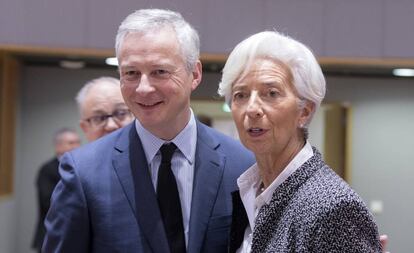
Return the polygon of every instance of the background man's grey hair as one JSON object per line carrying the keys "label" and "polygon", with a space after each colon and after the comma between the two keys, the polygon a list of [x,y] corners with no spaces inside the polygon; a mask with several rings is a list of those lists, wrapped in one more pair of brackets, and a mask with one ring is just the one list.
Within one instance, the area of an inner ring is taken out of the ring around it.
{"label": "background man's grey hair", "polygon": [[65,127],[58,129],[54,134],[53,139],[53,143],[55,144],[59,144],[62,140],[63,135],[67,133],[72,133],[77,135],[77,133],[74,129]]}
{"label": "background man's grey hair", "polygon": [[131,33],[148,33],[156,31],[163,28],[170,27],[175,31],[180,47],[183,56],[186,63],[187,71],[191,72],[199,58],[200,44],[198,33],[179,13],[168,10],[156,9],[141,9],[143,10],[138,10],[126,17],[119,27],[116,37],[116,41],[115,45],[116,55],[119,61],[119,51],[125,36]]}
{"label": "background man's grey hair", "polygon": [[82,115],[82,106],[86,96],[91,88],[97,85],[113,85],[117,87],[120,87],[120,83],[119,79],[112,77],[108,77],[104,76],[104,77],[97,78],[89,81],[81,88],[77,95],[75,99],[77,103],[80,114]]}

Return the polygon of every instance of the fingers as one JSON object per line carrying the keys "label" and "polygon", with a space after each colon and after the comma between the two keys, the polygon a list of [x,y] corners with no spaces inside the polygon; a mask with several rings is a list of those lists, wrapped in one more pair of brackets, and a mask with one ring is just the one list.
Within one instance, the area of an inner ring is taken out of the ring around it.
{"label": "fingers", "polygon": [[388,243],[388,236],[385,234],[381,235],[380,236],[380,242],[382,250],[383,253],[388,253],[390,252],[386,251],[386,247]]}

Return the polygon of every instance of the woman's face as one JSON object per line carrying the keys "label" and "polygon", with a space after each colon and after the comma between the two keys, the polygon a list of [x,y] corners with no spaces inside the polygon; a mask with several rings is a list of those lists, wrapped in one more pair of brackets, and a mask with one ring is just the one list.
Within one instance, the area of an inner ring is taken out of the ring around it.
{"label": "woman's face", "polygon": [[303,145],[303,135],[300,129],[300,125],[305,123],[310,113],[306,105],[304,109],[299,109],[299,99],[292,83],[292,76],[286,65],[267,59],[260,58],[253,61],[236,81],[232,87],[232,97],[231,108],[233,117],[238,130],[240,139],[245,146],[257,155],[264,154],[281,155],[286,151],[291,150]]}

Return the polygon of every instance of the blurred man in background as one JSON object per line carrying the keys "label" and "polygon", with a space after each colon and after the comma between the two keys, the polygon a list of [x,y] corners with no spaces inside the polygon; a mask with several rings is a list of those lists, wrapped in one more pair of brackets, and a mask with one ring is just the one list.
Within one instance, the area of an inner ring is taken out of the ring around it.
{"label": "blurred man in background", "polygon": [[33,248],[37,249],[39,252],[42,245],[45,233],[45,228],[43,222],[44,220],[50,205],[50,198],[54,189],[60,178],[58,171],[59,159],[64,153],[80,146],[80,139],[76,131],[68,128],[61,128],[55,133],[53,143],[54,141],[55,157],[45,163],[40,169],[36,181],[36,185],[38,196],[38,200],[39,216],[34,239],[33,242]]}
{"label": "blurred man in background", "polygon": [[130,112],[123,99],[120,87],[120,82],[118,79],[111,77],[100,77],[87,82],[80,90],[76,98],[80,113],[80,126],[89,142],[93,141],[109,133],[130,123],[133,119],[132,113]]}
{"label": "blurred man in background", "polygon": [[[126,125],[132,121],[133,117],[123,100],[120,88],[120,81],[112,77],[101,77],[92,80],[86,83],[77,94],[76,99],[80,113],[80,126],[84,133],[88,141],[93,141],[113,131]],[[74,130],[63,128],[58,131],[55,135],[55,143],[56,157],[44,164],[40,170],[36,183],[38,191],[39,203],[39,218],[33,243],[33,247],[39,251],[43,242],[45,232],[45,228],[43,222],[50,205],[50,198],[54,189],[60,178],[58,170],[59,162],[58,158],[66,152],[80,145],[80,140],[78,135]]]}

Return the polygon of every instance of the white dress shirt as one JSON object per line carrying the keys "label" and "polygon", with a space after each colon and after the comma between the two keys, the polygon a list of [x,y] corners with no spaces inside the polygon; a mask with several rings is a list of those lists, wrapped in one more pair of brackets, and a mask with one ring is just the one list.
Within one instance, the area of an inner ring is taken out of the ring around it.
{"label": "white dress shirt", "polygon": [[281,185],[285,180],[310,158],[313,156],[313,150],[308,141],[301,150],[269,186],[262,192],[260,188],[262,184],[257,163],[252,166],[238,178],[237,182],[240,192],[240,196],[246,211],[249,222],[244,234],[244,239],[241,246],[237,251],[239,253],[250,253],[253,233],[251,228],[254,228],[254,221],[261,207],[266,204],[269,204],[273,194],[277,187]]}
{"label": "white dress shirt", "polygon": [[143,127],[138,119],[135,121],[137,132],[141,140],[148,164],[153,184],[155,191],[157,187],[158,171],[161,160],[161,154],[159,150],[164,143],[174,143],[177,147],[177,149],[173,155],[171,163],[171,168],[176,179],[181,204],[183,219],[183,224],[186,244],[188,247],[188,241],[189,225],[191,205],[194,174],[194,168],[197,134],[197,130],[195,118],[193,112],[191,111],[190,120],[183,130],[171,141],[166,141],[157,137]]}

